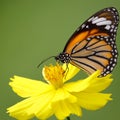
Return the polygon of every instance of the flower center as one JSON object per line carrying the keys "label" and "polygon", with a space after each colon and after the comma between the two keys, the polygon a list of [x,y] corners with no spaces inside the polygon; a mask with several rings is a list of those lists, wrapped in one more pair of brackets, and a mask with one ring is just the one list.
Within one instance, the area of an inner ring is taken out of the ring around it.
{"label": "flower center", "polygon": [[62,66],[61,66],[58,64],[56,64],[56,66],[51,65],[49,66],[45,66],[43,69],[43,74],[44,78],[48,83],[53,85],[55,88],[59,88],[62,87],[63,83],[63,79],[65,71],[63,70]]}

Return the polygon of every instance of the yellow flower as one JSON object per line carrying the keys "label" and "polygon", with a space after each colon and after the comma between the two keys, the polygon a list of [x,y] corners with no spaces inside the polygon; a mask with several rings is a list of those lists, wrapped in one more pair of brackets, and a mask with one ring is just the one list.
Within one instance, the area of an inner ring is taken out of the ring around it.
{"label": "yellow flower", "polygon": [[106,105],[107,102],[111,100],[110,95],[111,97],[111,94],[99,93],[108,87],[112,81],[113,80],[109,77],[112,75],[108,75],[104,77],[97,77],[100,73],[101,72],[97,71],[96,72],[85,79],[81,80],[78,80],[74,82],[68,82],[68,79],[69,80],[79,72],[79,69],[69,64],[67,69],[66,70],[66,65],[60,66],[58,63],[56,66],[52,66],[52,65],[44,67],[42,72],[44,78],[46,82],[43,82],[38,80],[34,80],[22,77],[16,76],[13,77],[15,78],[11,78],[11,82],[9,84],[12,88],[14,92],[15,92],[20,96],[26,99],[8,108],[7,111],[9,115],[17,119],[22,120],[27,120],[36,117],[39,119],[46,119],[53,115],[55,115],[57,119],[61,120],[67,118],[70,114],[74,114],[78,116],[82,116],[82,112],[81,108],[84,108],[88,110],[96,110]]}

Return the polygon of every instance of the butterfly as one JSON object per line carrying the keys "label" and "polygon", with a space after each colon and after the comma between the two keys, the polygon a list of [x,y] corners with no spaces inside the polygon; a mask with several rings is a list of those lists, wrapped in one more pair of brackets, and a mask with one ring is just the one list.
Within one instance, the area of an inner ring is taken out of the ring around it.
{"label": "butterfly", "polygon": [[95,72],[96,70],[100,70],[101,72],[101,76],[105,76],[110,73],[111,73],[117,62],[118,53],[115,41],[116,40],[116,36],[119,20],[119,15],[117,10],[113,7],[109,7],[99,11],[93,15],[88,19],[75,31],[66,44],[63,51],[59,55],[55,57],[56,60],[61,62],[64,63],[69,63],[77,67],[82,69],[89,74],[91,74]]}

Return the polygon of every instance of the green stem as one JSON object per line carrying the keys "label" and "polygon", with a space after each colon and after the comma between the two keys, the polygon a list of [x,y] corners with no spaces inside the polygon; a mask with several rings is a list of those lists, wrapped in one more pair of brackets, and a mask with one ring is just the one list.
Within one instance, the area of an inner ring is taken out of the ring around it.
{"label": "green stem", "polygon": [[70,120],[70,117],[68,115],[67,120]]}

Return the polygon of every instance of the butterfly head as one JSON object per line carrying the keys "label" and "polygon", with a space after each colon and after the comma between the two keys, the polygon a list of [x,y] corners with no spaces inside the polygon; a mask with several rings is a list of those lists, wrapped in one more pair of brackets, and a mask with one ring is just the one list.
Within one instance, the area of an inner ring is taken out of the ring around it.
{"label": "butterfly head", "polygon": [[61,53],[57,56],[55,57],[56,61],[59,61],[63,63],[69,63],[70,61],[70,55],[67,53],[63,53],[65,52]]}

